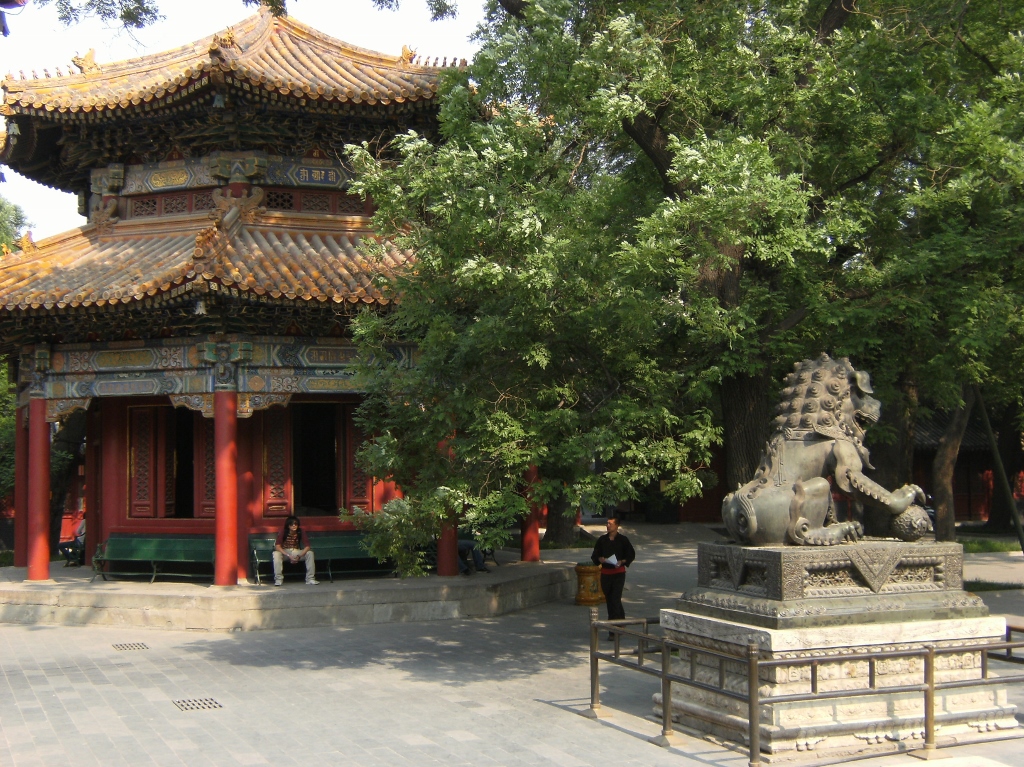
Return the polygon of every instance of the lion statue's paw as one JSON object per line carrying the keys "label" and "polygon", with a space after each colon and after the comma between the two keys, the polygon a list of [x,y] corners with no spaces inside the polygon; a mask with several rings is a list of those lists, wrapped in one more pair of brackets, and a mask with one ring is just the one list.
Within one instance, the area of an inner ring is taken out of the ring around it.
{"label": "lion statue's paw", "polygon": [[808,531],[804,537],[804,543],[808,545],[829,546],[849,541],[853,542],[859,540],[863,534],[863,528],[859,522],[843,522],[834,524]]}

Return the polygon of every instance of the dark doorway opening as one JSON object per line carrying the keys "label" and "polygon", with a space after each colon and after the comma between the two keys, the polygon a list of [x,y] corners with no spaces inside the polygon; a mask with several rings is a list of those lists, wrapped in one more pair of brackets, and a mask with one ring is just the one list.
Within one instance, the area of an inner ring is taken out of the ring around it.
{"label": "dark doorway opening", "polygon": [[299,516],[337,515],[336,405],[316,403],[292,405],[293,484],[295,514]]}
{"label": "dark doorway opening", "polygon": [[195,516],[194,492],[194,464],[195,414],[190,410],[183,408],[175,408],[173,412],[174,424],[174,501],[173,516],[177,518],[191,518]]}

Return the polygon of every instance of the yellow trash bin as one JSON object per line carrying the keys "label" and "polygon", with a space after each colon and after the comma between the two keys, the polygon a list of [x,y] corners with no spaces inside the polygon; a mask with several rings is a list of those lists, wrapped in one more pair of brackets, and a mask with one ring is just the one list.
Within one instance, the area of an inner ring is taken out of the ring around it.
{"label": "yellow trash bin", "polygon": [[583,605],[599,605],[605,603],[605,597],[600,586],[600,577],[601,567],[588,562],[581,562],[574,567],[577,575],[578,585],[576,597],[576,604]]}

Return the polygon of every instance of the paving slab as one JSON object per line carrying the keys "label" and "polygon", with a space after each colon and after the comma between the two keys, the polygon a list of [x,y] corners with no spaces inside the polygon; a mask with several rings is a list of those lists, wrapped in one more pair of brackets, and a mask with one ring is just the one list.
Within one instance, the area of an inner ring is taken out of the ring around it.
{"label": "paving slab", "polygon": [[[196,632],[127,626],[0,625],[0,765],[293,765],[319,763],[364,767],[403,765],[475,765],[566,767],[607,763],[629,767],[746,767],[745,751],[681,733],[667,749],[646,742],[661,726],[649,716],[658,681],[621,668],[602,669],[602,697],[610,718],[594,721],[579,715],[589,704],[588,610],[565,598],[496,617],[228,633]],[[640,554],[628,577],[625,603],[628,615],[656,614],[696,580],[696,546],[686,539],[670,540],[675,531],[625,526]],[[1021,740],[942,749],[948,767],[1009,767],[1020,763]],[[868,767],[907,767],[921,763],[905,753],[862,761]],[[569,564],[587,557],[589,551],[544,552],[545,561]],[[221,707],[183,709],[174,702],[214,699]],[[284,587],[284,593],[303,594],[302,584]]]}

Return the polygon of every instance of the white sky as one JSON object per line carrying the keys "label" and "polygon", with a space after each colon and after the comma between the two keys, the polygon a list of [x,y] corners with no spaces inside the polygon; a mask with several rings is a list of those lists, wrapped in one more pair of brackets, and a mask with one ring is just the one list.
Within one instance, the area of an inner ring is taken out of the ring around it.
{"label": "white sky", "polygon": [[[21,11],[7,14],[11,35],[0,39],[0,75],[23,70],[29,78],[34,68],[41,77],[45,67],[54,75],[57,65],[66,73],[72,56],[95,47],[97,63],[117,61],[181,46],[221,30],[256,12],[256,7],[243,5],[242,0],[158,0],[166,20],[131,34],[118,27],[90,19],[66,28],[59,22],[52,4],[38,8],[32,1]],[[404,44],[427,56],[471,58],[477,46],[467,40],[483,16],[482,0],[462,0],[458,19],[430,22],[425,0],[404,0],[400,12],[379,11],[370,0],[288,0],[289,15],[325,33],[355,45],[398,56]],[[86,220],[78,215],[76,196],[59,192],[23,178],[4,166],[5,183],[0,185],[0,195],[21,206],[29,219],[35,241],[83,225]]]}

